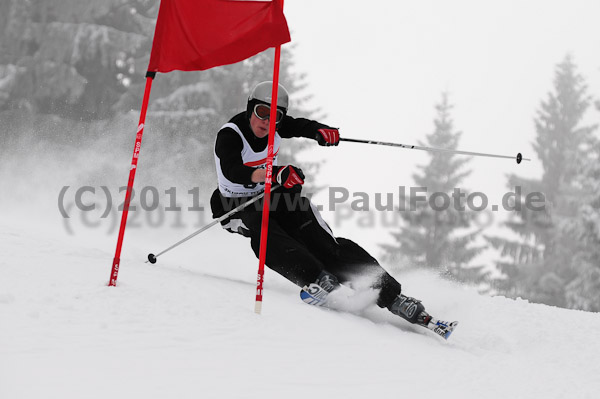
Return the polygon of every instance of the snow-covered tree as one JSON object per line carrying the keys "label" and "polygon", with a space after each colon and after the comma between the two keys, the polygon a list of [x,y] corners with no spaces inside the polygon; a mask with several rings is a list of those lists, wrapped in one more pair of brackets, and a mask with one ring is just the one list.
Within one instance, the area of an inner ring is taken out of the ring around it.
{"label": "snow-covered tree", "polygon": [[[582,166],[578,179],[582,189],[578,211],[573,224],[568,227],[568,232],[574,235],[578,245],[573,261],[573,267],[577,275],[566,287],[566,302],[568,307],[592,311],[600,312],[600,140],[596,142],[590,149],[589,161]],[[600,110],[600,101],[597,105]]]}
{"label": "snow-covered tree", "polygon": [[3,5],[8,16],[0,44],[3,55],[0,59],[0,109],[11,109],[25,106],[37,112],[63,115],[75,119],[103,119],[115,114],[135,80],[143,79],[143,64],[147,62],[153,31],[157,0],[120,0],[93,2],[74,8],[73,14],[65,13],[64,8],[70,0],[27,0],[21,1],[11,0]]}
{"label": "snow-covered tree", "polygon": [[525,205],[515,212],[514,216],[506,225],[516,235],[515,239],[488,237],[490,243],[498,250],[503,258],[497,265],[504,275],[502,279],[497,281],[496,287],[500,292],[514,296],[520,296],[538,302],[567,307],[568,303],[565,294],[567,285],[579,276],[576,258],[581,243],[573,231],[578,213],[582,210],[582,201],[587,188],[582,185],[581,173],[586,165],[593,164],[591,149],[595,140],[593,134],[595,126],[584,126],[582,120],[591,103],[584,80],[577,72],[572,57],[568,55],[556,68],[553,90],[541,104],[535,122],[537,134],[533,147],[542,164],[543,172],[541,179],[527,179],[514,175],[509,176],[509,188],[521,187],[522,204],[530,193],[543,193],[546,205],[539,211]]}
{"label": "snow-covered tree", "polygon": [[[473,243],[479,232],[473,230],[472,225],[476,214],[465,206],[468,193],[460,188],[461,183],[471,172],[464,169],[469,160],[451,153],[441,152],[429,152],[430,160],[428,164],[419,167],[421,172],[412,176],[416,186],[426,188],[428,197],[426,201],[415,202],[416,210],[411,210],[408,203],[406,211],[401,212],[404,224],[399,231],[393,234],[396,244],[383,246],[386,258],[390,260],[398,260],[402,259],[412,267],[434,269],[444,275],[463,281],[480,282],[485,276],[481,266],[474,267],[469,263],[482,250]],[[453,150],[457,149],[462,132],[455,132],[451,115],[452,107],[448,100],[448,96],[444,93],[440,102],[435,106],[437,113],[434,122],[435,127],[434,132],[426,136],[426,142],[419,145]],[[435,194],[436,200],[433,205],[429,201]],[[455,189],[461,189],[461,195],[455,195]]]}

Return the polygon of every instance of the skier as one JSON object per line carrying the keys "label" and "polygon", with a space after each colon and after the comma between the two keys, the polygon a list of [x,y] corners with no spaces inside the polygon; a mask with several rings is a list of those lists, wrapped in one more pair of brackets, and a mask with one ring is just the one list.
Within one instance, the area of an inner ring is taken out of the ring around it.
{"label": "skier", "polygon": [[[339,129],[305,118],[294,118],[288,115],[288,92],[279,84],[278,91],[273,158],[273,183],[281,186],[272,193],[267,244],[266,265],[300,287],[300,296],[304,302],[318,306],[327,305],[327,296],[342,284],[351,286],[352,280],[360,276],[370,275],[374,280],[372,288],[379,290],[376,304],[412,323],[424,326],[447,339],[458,322],[450,323],[438,320],[429,315],[420,301],[402,294],[400,284],[380,266],[378,262],[362,248],[351,240],[335,236],[309,199],[300,194],[305,177],[301,169],[293,165],[277,165],[277,158],[282,138],[304,137],[315,140],[322,146],[336,146],[339,142]],[[272,86],[272,82],[261,82],[253,89],[248,99],[246,110],[236,115],[218,131],[215,146],[215,159],[218,181],[218,186],[211,198],[212,218],[217,218],[264,191]],[[248,206],[221,222],[224,229],[250,238],[252,249],[258,258],[259,252],[262,217],[262,201],[258,201],[252,206]]]}

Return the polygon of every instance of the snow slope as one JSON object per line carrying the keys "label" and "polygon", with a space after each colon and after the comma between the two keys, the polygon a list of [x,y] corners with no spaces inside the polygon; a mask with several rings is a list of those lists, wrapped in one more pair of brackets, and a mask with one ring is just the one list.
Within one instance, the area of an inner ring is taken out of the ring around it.
{"label": "snow slope", "polygon": [[406,293],[422,299],[430,312],[441,319],[459,319],[461,324],[448,343],[374,306],[359,315],[311,307],[299,301],[298,288],[267,270],[263,315],[253,314],[256,262],[245,240],[215,229],[163,257],[153,266],[143,262],[149,249],[160,249],[181,236],[126,238],[118,287],[107,287],[116,237],[108,237],[93,244],[80,242],[75,238],[12,227],[0,222],[0,398],[304,398],[316,395],[325,398],[405,397],[498,398],[596,398],[600,389],[599,343],[600,315],[561,309],[498,297],[483,297],[470,290],[424,273],[400,276]]}

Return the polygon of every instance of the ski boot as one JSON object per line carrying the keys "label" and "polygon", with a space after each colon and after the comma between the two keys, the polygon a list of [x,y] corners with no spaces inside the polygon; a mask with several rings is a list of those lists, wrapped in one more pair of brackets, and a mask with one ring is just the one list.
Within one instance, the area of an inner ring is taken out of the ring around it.
{"label": "ski boot", "polygon": [[450,323],[436,319],[435,319],[426,312],[425,309],[420,300],[419,300],[399,294],[392,304],[387,307],[393,313],[403,318],[411,323],[419,325],[427,328],[443,338],[447,340],[459,323],[456,321]]}
{"label": "ski boot", "polygon": [[431,318],[426,327],[432,331],[436,334],[447,340],[450,336],[458,324],[458,321],[448,322],[435,319],[428,316]]}
{"label": "ski boot", "polygon": [[304,286],[300,292],[301,299],[306,303],[317,306],[321,306],[326,305],[327,297],[331,292],[340,286],[338,279],[333,275],[325,271],[322,271],[315,282],[308,285]]}

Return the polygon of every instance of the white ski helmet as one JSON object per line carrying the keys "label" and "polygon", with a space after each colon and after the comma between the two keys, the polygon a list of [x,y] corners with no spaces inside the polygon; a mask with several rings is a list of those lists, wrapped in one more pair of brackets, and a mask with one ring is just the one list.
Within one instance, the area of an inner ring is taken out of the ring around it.
{"label": "white ski helmet", "polygon": [[[265,81],[256,85],[250,94],[247,105],[247,117],[250,118],[255,105],[261,103],[271,105],[273,82],[271,81]],[[286,115],[289,103],[289,95],[286,89],[280,84],[278,85],[277,104],[277,108],[281,110]]]}

